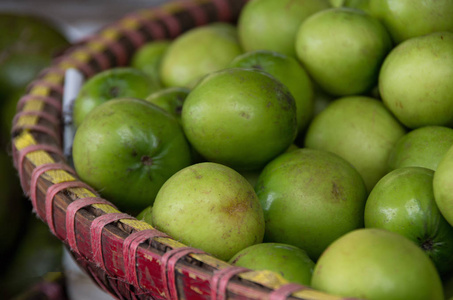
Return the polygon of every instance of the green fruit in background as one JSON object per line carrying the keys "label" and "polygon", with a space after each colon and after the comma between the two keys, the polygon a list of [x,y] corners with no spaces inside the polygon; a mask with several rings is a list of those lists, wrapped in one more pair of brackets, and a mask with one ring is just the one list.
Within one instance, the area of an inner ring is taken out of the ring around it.
{"label": "green fruit in background", "polygon": [[336,239],[347,232],[363,226],[363,215],[367,193],[363,180],[358,172],[345,160],[334,154],[324,151],[303,148],[286,153],[279,156],[266,165],[259,177],[255,189],[263,208],[266,225],[265,241],[290,244],[305,250],[311,259],[315,261],[328,245]]}
{"label": "green fruit in background", "polygon": [[73,145],[73,158],[76,171],[82,180],[92,186],[120,208],[130,211],[140,211],[152,204],[157,193],[164,182],[173,174],[191,163],[191,156],[189,147],[179,123],[175,118],[160,108],[144,100],[131,98],[117,98],[101,104],[90,113],[75,134]]}
{"label": "green fruit in background", "polygon": [[440,162],[435,172],[433,182],[433,187],[434,195],[436,203],[444,218],[448,221],[451,226],[453,226],[453,147],[451,147],[444,156]]}
{"label": "green fruit in background", "polygon": [[229,67],[244,68],[253,68],[261,70],[268,73],[273,76],[288,88],[295,100],[297,113],[298,132],[302,132],[307,126],[313,116],[314,106],[314,93],[311,81],[307,73],[299,62],[293,57],[278,53],[273,51],[263,50],[258,50],[245,53],[237,57],[230,63]]}
{"label": "green fruit in background", "polygon": [[230,63],[233,58],[242,53],[242,50],[238,40],[236,27],[228,23],[213,23],[200,27],[196,27],[182,34],[175,39],[167,50],[162,59],[160,71],[161,80],[165,86],[169,87],[174,86],[191,88],[204,76],[210,73],[224,68]]}
{"label": "green fruit in background", "polygon": [[264,231],[264,225],[263,212],[258,199],[252,187],[245,178],[232,169],[220,164],[207,162],[192,165],[178,172],[165,182],[158,194],[154,203],[152,214],[153,225],[158,229],[168,234],[177,240],[189,246],[201,249],[220,259],[228,261],[235,254],[246,247],[262,242]]}
{"label": "green fruit in background", "polygon": [[2,33],[0,36],[0,95],[4,97],[17,90],[22,89],[31,82],[38,73],[44,68],[49,66],[53,57],[59,51],[69,46],[69,42],[58,24],[54,23],[49,19],[41,16],[31,14],[0,12],[0,30]]}
{"label": "green fruit in background", "polygon": [[132,55],[130,65],[142,71],[146,74],[155,82],[161,87],[163,86],[160,76],[160,66],[164,55],[172,42],[169,40],[155,40],[145,44],[140,48]]}
{"label": "green fruit in background", "polygon": [[73,117],[75,126],[79,127],[87,115],[96,107],[105,102],[115,98],[127,97],[143,99],[153,92],[157,91],[159,88],[156,83],[149,78],[146,74],[139,70],[129,67],[116,67],[118,68],[109,69],[101,72],[88,79],[82,86],[74,102]]}
{"label": "green fruit in background", "polygon": [[400,0],[396,1],[390,0],[369,0],[369,13],[373,16],[380,20],[387,29],[396,43],[400,43],[407,39],[432,33],[442,31],[453,31],[453,2],[450,0]]}
{"label": "green fruit in background", "polygon": [[381,179],[372,190],[367,200],[365,208],[365,227],[385,229],[403,235],[418,245],[432,259],[440,273],[444,274],[453,269],[453,228],[442,216],[435,202],[433,191],[433,182],[434,170],[419,167],[403,167],[390,172]]}
{"label": "green fruit in background", "polygon": [[405,129],[385,107],[381,101],[369,97],[359,96],[351,96],[334,100],[331,104],[316,116],[308,128],[305,138],[305,147],[310,148],[330,151],[349,161],[362,176],[369,192],[381,177],[387,173],[388,169],[387,163],[389,155],[397,141],[406,133]]}
{"label": "green fruit in background", "polygon": [[385,59],[379,74],[379,89],[383,102],[402,124],[410,128],[415,128],[432,125],[445,126],[453,126],[453,32],[438,32],[409,39],[395,47]]}
{"label": "green fruit in background", "polygon": [[141,220],[151,225],[152,225],[152,211],[153,207],[154,206],[150,205],[139,213],[136,218],[139,220]]}
{"label": "green fruit in background", "polygon": [[379,21],[359,10],[346,8],[331,8],[312,15],[303,22],[296,35],[296,48],[297,56],[314,81],[318,83],[322,89],[330,94],[338,96],[354,95],[368,92],[376,85],[380,67],[386,55],[392,48],[392,41],[386,30]]}
{"label": "green fruit in background", "polygon": [[312,287],[318,290],[343,297],[356,297],[362,299],[385,300],[399,300],[404,299],[419,300],[444,300],[441,280],[434,265],[427,255],[414,243],[401,235],[382,229],[367,228],[353,231],[339,238],[330,245],[316,263],[312,279]]}
{"label": "green fruit in background", "polygon": [[389,158],[389,166],[391,170],[402,167],[415,166],[424,167],[435,171],[440,161],[452,145],[453,147],[453,129],[448,127],[440,126],[425,126],[408,132],[398,140],[391,152]]}
{"label": "green fruit in background", "polygon": [[278,52],[289,56],[296,57],[296,53],[294,45],[297,31],[300,25],[311,15],[319,11],[329,8],[330,6],[327,0],[257,0],[247,2],[239,15],[238,24],[238,33],[242,46],[246,52],[261,50],[269,50]]}
{"label": "green fruit in background", "polygon": [[310,285],[312,273],[314,268],[314,262],[310,259],[305,251],[297,247],[290,245],[278,243],[261,243],[246,248],[235,254],[229,261],[231,265],[248,268],[254,270],[269,270],[277,273],[290,282],[297,283],[303,285]]}
{"label": "green fruit in background", "polygon": [[185,101],[182,112],[182,122],[185,134],[193,147],[204,157],[210,161],[224,164],[238,170],[252,170],[261,168],[269,161],[286,150],[294,141],[297,131],[296,108],[294,99],[286,87],[269,74],[255,69],[230,68],[209,74],[191,91]]}
{"label": "green fruit in background", "polygon": [[185,100],[190,92],[190,89],[182,87],[169,87],[152,93],[144,99],[145,100],[156,105],[160,107],[175,117],[180,121],[181,119],[181,115],[183,104]]}

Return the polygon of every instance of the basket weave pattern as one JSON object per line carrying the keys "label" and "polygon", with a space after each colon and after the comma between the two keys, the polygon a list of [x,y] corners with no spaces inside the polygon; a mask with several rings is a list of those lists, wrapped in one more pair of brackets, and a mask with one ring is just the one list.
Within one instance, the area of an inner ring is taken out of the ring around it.
{"label": "basket weave pattern", "polygon": [[51,66],[41,72],[29,86],[25,94],[18,103],[16,116],[13,121],[12,140],[12,149],[14,164],[18,171],[23,191],[31,199],[35,214],[47,224],[51,232],[67,246],[77,261],[97,283],[101,287],[115,297],[121,299],[283,299],[289,297],[295,299],[340,299],[299,285],[286,282],[271,272],[255,271],[232,266],[209,255],[200,250],[182,244],[147,224],[119,211],[112,203],[100,197],[95,190],[78,179],[75,170],[68,165],[62,152],[62,103],[64,76],[67,69],[76,68],[88,78],[101,71],[118,66],[126,66],[135,50],[147,42],[159,39],[170,39],[196,26],[218,21],[235,22],[246,0],[191,0],[174,2],[158,8],[145,9],[126,16],[66,50],[62,55],[55,59]]}

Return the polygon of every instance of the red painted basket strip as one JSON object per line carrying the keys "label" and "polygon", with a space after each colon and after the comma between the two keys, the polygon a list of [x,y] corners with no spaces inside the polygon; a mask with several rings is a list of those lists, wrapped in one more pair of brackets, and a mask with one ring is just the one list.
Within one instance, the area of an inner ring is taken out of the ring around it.
{"label": "red painted basket strip", "polygon": [[284,285],[277,289],[273,291],[269,294],[269,300],[285,300],[293,293],[297,291],[303,290],[308,288],[298,284],[294,283],[290,283]]}
{"label": "red painted basket strip", "polygon": [[94,204],[106,204],[116,207],[108,201],[104,199],[97,197],[88,197],[84,198],[78,199],[68,205],[66,212],[66,230],[67,242],[71,250],[81,256],[77,243],[75,225],[75,217],[78,211],[81,209]]}
{"label": "red painted basket strip", "polygon": [[213,0],[212,2],[214,3],[217,9],[218,17],[218,21],[226,21],[230,19],[232,14],[231,11],[229,4],[224,0]]}
{"label": "red painted basket strip", "polygon": [[190,13],[194,20],[196,25],[198,26],[206,24],[208,21],[208,17],[205,10],[200,6],[197,4],[193,2],[181,2],[181,5]]}
{"label": "red painted basket strip", "polygon": [[37,213],[38,210],[37,205],[37,183],[40,176],[46,172],[52,170],[63,170],[75,175],[75,170],[66,164],[62,163],[51,163],[47,164],[44,164],[37,167],[33,170],[31,174],[30,187],[30,196],[32,203],[33,207]]}
{"label": "red painted basket strip", "polygon": [[133,219],[133,217],[127,214],[123,213],[109,213],[104,215],[100,216],[93,220],[91,224],[90,230],[91,240],[91,244],[93,259],[98,266],[105,270],[106,270],[104,262],[104,257],[102,249],[102,231],[104,227],[110,223],[117,221],[121,219]]}
{"label": "red painted basket strip", "polygon": [[61,96],[63,93],[63,86],[59,84],[57,84],[47,81],[43,79],[39,79],[32,81],[27,87],[27,92],[36,86],[39,86],[49,88],[54,91],[60,94]]}
{"label": "red painted basket strip", "polygon": [[175,16],[158,7],[154,11],[154,12],[159,19],[160,20],[166,25],[170,35],[173,38],[179,35],[182,31],[182,29],[178,20]]}
{"label": "red painted basket strip", "polygon": [[215,271],[213,276],[211,280],[211,300],[222,300],[227,299],[226,293],[227,291],[227,286],[232,277],[240,273],[246,272],[251,270],[246,268],[235,266],[231,266],[231,267]]}
{"label": "red painted basket strip", "polygon": [[140,287],[138,278],[136,262],[136,255],[137,249],[139,245],[147,240],[152,239],[155,237],[167,237],[169,236],[155,229],[148,229],[135,232],[128,236],[124,241],[123,246],[123,250],[124,266],[126,273],[126,280],[131,283],[135,286]]}
{"label": "red painted basket strip", "polygon": [[61,149],[55,146],[47,144],[39,144],[35,145],[32,145],[24,148],[19,151],[18,158],[14,160],[17,164],[17,168],[19,172],[19,177],[23,191],[28,195],[30,194],[30,193],[29,189],[27,192],[27,186],[25,181],[25,177],[24,166],[23,166],[26,155],[33,152],[42,150],[54,153],[58,155],[64,160],[64,156]]}
{"label": "red painted basket strip", "polygon": [[60,119],[53,115],[45,111],[39,110],[37,111],[21,111],[16,114],[13,119],[12,124],[16,124],[18,119],[22,116],[36,116],[43,119],[47,120],[49,122],[54,125],[59,125],[60,123]]}
{"label": "red painted basket strip", "polygon": [[48,96],[34,95],[29,95],[31,94],[21,97],[17,104],[17,110],[21,110],[27,101],[41,101],[54,107],[57,111],[61,111],[62,109],[62,104],[60,100],[56,98]]}
{"label": "red painted basket strip", "polygon": [[48,225],[51,232],[56,236],[57,236],[54,223],[53,216],[53,201],[56,194],[66,189],[71,188],[84,188],[96,194],[92,187],[83,182],[76,180],[70,181],[58,183],[53,185],[48,188],[46,195],[45,203],[46,221]]}
{"label": "red painted basket strip", "polygon": [[161,267],[161,274],[163,280],[164,290],[167,299],[175,300],[179,299],[176,284],[175,267],[177,262],[183,257],[189,254],[194,253],[206,253],[199,249],[194,248],[190,247],[183,247],[171,250],[167,252],[162,256]]}

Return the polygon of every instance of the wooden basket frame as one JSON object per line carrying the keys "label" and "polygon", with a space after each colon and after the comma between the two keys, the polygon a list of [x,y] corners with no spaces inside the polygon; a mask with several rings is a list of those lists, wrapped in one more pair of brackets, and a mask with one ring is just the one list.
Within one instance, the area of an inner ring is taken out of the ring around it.
{"label": "wooden basket frame", "polygon": [[106,69],[127,65],[132,54],[145,43],[154,40],[175,38],[186,30],[212,22],[235,22],[247,0],[179,0],[161,6],[141,10],[127,15],[67,49],[33,80],[19,101],[12,131],[12,152],[15,167],[18,171],[23,191],[32,201],[34,213],[48,225],[51,232],[65,244],[80,265],[100,287],[118,299],[310,299],[337,300],[342,298],[325,294],[305,286],[287,282],[280,275],[266,271],[255,271],[232,266],[198,249],[187,247],[144,222],[121,212],[109,201],[100,197],[95,190],[78,179],[75,171],[70,167],[62,153],[62,131],[63,127],[62,104],[64,77],[67,69],[76,68],[88,78]]}

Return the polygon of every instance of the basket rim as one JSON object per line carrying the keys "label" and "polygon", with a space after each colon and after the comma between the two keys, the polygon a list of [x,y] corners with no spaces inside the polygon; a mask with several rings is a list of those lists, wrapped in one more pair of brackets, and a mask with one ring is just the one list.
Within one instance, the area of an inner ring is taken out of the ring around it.
{"label": "basket rim", "polygon": [[195,248],[188,247],[158,231],[150,225],[120,211],[110,202],[102,197],[92,188],[78,179],[75,171],[68,163],[62,152],[62,107],[63,87],[66,69],[75,68],[88,78],[106,69],[127,65],[131,54],[147,42],[158,39],[171,39],[194,27],[217,21],[234,23],[247,0],[176,0],[158,7],[146,8],[127,15],[68,48],[33,80],[19,101],[12,131],[12,150],[14,165],[18,171],[23,191],[32,201],[34,213],[48,225],[51,231],[71,252],[78,262],[103,289],[120,299],[142,299],[165,298],[178,299],[180,293],[186,299],[225,299],[229,296],[233,299],[344,299],[340,297],[328,295],[305,286],[289,283],[277,274],[267,271],[256,271],[235,267]]}

